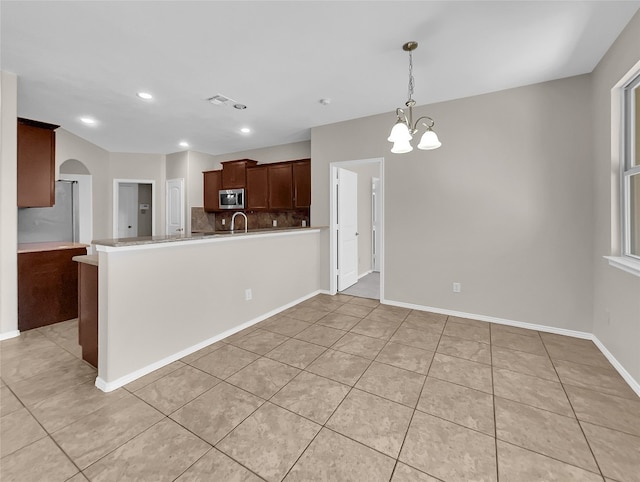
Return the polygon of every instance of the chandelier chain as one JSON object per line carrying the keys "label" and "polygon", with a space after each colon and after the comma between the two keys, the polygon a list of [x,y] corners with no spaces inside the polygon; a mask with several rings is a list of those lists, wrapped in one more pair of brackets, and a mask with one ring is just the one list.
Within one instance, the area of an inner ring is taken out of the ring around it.
{"label": "chandelier chain", "polygon": [[409,51],[409,73],[408,94],[408,100],[412,100],[412,98],[414,91],[414,85],[413,68],[412,55],[412,51]]}

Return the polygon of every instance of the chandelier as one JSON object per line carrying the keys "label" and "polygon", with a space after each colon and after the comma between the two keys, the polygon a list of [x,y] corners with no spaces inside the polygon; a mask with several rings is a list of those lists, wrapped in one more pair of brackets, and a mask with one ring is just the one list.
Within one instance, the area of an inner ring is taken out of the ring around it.
{"label": "chandelier", "polygon": [[414,90],[414,86],[412,52],[418,47],[418,43],[412,41],[404,44],[402,48],[409,53],[409,72],[408,99],[405,104],[408,109],[408,114],[401,108],[396,109],[397,120],[390,133],[388,141],[393,143],[391,153],[406,153],[414,150],[410,142],[418,131],[418,127],[424,126],[426,129],[417,147],[422,150],[429,150],[438,148],[442,145],[436,134],[432,129],[435,123],[433,119],[427,116],[419,117],[414,124],[412,109],[416,103],[412,98]]}

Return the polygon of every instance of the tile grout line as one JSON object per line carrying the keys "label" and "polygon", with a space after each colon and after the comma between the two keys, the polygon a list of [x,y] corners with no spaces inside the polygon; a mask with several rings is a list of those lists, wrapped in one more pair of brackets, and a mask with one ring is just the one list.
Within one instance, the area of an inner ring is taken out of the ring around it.
{"label": "tile grout line", "polygon": [[32,412],[29,408],[15,392],[5,383],[5,385],[18,400],[22,406],[27,412],[41,428],[45,434],[44,436],[8,454],[6,454],[1,458],[17,453],[18,451],[30,446],[48,437],[64,455],[73,465],[73,466],[77,468],[79,472],[83,472],[80,468],[70,456],[58,443],[53,436],[52,432],[49,432],[40,421]]}
{"label": "tile grout line", "polygon": [[[581,470],[592,473],[597,473],[582,467],[574,463],[565,461],[560,459],[537,451],[527,447],[522,446],[510,441],[499,439],[497,435],[497,423],[496,424],[496,445],[498,440],[503,443],[506,443],[513,446],[538,455],[570,466],[575,467]],[[494,417],[496,417],[495,412],[495,400],[499,398],[502,399],[511,401],[515,403],[527,406],[535,409],[571,419],[571,417],[566,415],[559,414],[555,412],[524,403],[520,401],[514,400],[500,396],[494,395]],[[551,360],[550,356],[547,353],[547,359]],[[597,475],[604,477],[601,472]],[[552,364],[555,372],[555,367],[552,362]],[[500,346],[499,346],[499,348],[505,348]],[[550,380],[543,379],[543,380],[550,381]],[[541,334],[537,331],[538,335]],[[502,367],[496,367],[502,369]],[[560,380],[559,376],[557,380]],[[577,422],[577,417],[575,417],[575,418]],[[535,355],[538,356],[543,356],[541,355]],[[515,373],[520,373],[519,371]],[[495,421],[497,422],[497,417]],[[545,348],[546,351],[546,345]],[[566,397],[566,391],[565,394]],[[586,441],[586,435],[585,438]],[[594,458],[595,461],[595,455]],[[599,465],[598,468],[599,471]]]}
{"label": "tile grout line", "polygon": [[[424,388],[426,384],[433,361],[441,340],[448,320],[448,315],[443,326],[443,329],[439,337],[438,342],[433,352],[434,354],[430,361],[429,366],[426,371],[425,378],[423,382],[421,390],[415,405],[400,447],[396,460],[392,474],[392,479],[395,472],[400,461],[400,457],[415,415],[418,410],[417,408],[420,402]],[[422,473],[422,471],[414,467],[414,469]],[[430,476],[432,474],[427,474]],[[419,412],[423,413],[422,411]]]}
{"label": "tile grout line", "polygon": [[[369,363],[355,382],[350,386],[349,390],[342,399],[322,425],[320,429],[309,443],[301,453],[294,463],[292,465],[287,472],[284,477],[285,478],[296,465],[300,459],[308,449],[313,442],[317,437],[324,427],[325,428],[333,432],[348,439],[360,444],[379,453],[388,457],[388,455],[381,452],[376,449],[345,435],[341,433],[331,429],[332,428],[325,426],[342,405],[349,395],[355,389],[355,386],[373,363],[376,360],[370,360],[363,357],[358,357],[365,359],[369,361]],[[330,380],[335,381],[327,377],[324,377]],[[317,375],[311,372],[307,372],[312,374]],[[408,312],[404,317],[408,316]],[[396,332],[399,327],[396,328]],[[372,309],[369,313],[373,311]],[[356,356],[355,354],[351,356]],[[307,367],[311,365],[310,363]],[[296,414],[300,416],[302,415]],[[397,457],[396,462],[397,464]],[[336,344],[338,340],[337,339]],[[394,467],[395,470],[395,464]],[[338,350],[333,350],[336,351]],[[305,371],[307,370],[302,370]],[[291,412],[294,413],[296,412]],[[393,470],[392,473],[393,475]]]}
{"label": "tile grout line", "polygon": [[589,441],[579,420],[576,413],[570,398],[562,381],[555,365],[549,353],[546,345],[542,339],[543,345],[548,357],[552,361],[552,365],[561,384],[562,389],[574,415],[576,421],[587,445],[601,477],[604,479],[604,474],[597,459]]}
{"label": "tile grout line", "polygon": [[490,323],[489,327],[490,337],[490,349],[491,371],[492,393],[493,416],[494,418],[494,442],[495,450],[496,472],[496,481],[499,482],[500,480],[499,460],[498,443],[497,426],[496,403],[495,387],[494,378],[493,351],[493,339],[492,335],[493,333],[492,326]]}
{"label": "tile grout line", "polygon": [[[226,434],[213,446],[214,448],[230,458],[243,467],[244,467],[252,473],[257,474],[252,470],[247,467],[239,461],[235,459],[225,452],[223,452],[219,449],[217,449],[217,445],[224,441],[230,434],[246,420],[250,417],[262,407],[267,403],[271,403],[277,407],[281,409],[285,410],[297,416],[299,416],[316,424],[319,425],[314,421],[300,415],[286,408],[276,404],[270,401],[273,397],[283,389],[296,378],[304,371],[307,371],[293,366],[300,372],[279,389],[268,399],[262,399],[265,401],[263,403],[250,413],[240,422],[234,427]],[[286,473],[283,478],[287,476],[308,448],[318,435],[326,423],[322,424],[320,430],[316,433],[312,439],[302,451],[299,456]],[[253,396],[257,396],[240,387],[237,387],[231,383],[226,381],[229,378],[237,373],[248,365],[235,372],[222,381],[227,383],[252,395]],[[316,357],[315,356],[314,360],[307,365],[308,366],[328,350],[328,348],[322,347],[326,349]],[[265,358],[269,360],[273,359],[266,357],[266,353],[265,355],[261,355],[261,358]],[[293,339],[292,337],[288,337],[288,339]],[[261,359],[259,358],[253,362]],[[258,476],[260,478],[264,480],[262,477]],[[285,343],[287,340],[281,344]],[[249,365],[253,363],[252,361]],[[291,366],[290,364],[286,366]],[[311,373],[310,371],[306,373]],[[262,398],[261,396],[257,398]],[[328,421],[330,417],[326,420]],[[278,347],[274,347],[274,349]],[[267,354],[271,351],[271,349]]]}

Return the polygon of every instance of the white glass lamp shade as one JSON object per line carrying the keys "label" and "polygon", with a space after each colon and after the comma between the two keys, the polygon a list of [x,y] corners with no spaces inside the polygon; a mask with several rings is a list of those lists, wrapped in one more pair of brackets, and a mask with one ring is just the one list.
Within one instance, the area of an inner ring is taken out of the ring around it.
{"label": "white glass lamp shade", "polygon": [[411,140],[412,136],[407,126],[403,121],[399,119],[393,127],[387,141],[394,143],[401,142],[407,142]]}
{"label": "white glass lamp shade", "polygon": [[413,148],[410,143],[409,140],[400,140],[395,142],[391,150],[392,153],[407,153],[413,150]]}
{"label": "white glass lamp shade", "polygon": [[423,135],[417,147],[422,150],[430,150],[438,148],[442,145],[438,138],[436,133],[429,128]]}

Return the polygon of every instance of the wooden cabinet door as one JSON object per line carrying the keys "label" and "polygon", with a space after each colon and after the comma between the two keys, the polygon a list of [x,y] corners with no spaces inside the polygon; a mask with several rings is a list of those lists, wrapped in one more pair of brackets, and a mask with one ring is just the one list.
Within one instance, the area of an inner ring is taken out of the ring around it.
{"label": "wooden cabinet door", "polygon": [[57,126],[19,118],[17,128],[17,207],[52,207],[55,202],[55,134],[54,130]]}
{"label": "wooden cabinet door", "polygon": [[208,171],[203,173],[204,181],[204,211],[219,211],[219,192],[222,188],[222,171],[219,170],[215,171]]}
{"label": "wooden cabinet door", "polygon": [[259,210],[268,208],[268,171],[267,166],[259,166],[246,169],[246,209],[250,209]]}
{"label": "wooden cabinet door", "polygon": [[78,268],[72,257],[80,255],[86,255],[86,248],[74,248],[48,251],[19,253],[18,258],[18,329],[23,331],[75,318],[78,316]]}
{"label": "wooden cabinet door", "polygon": [[245,167],[244,163],[229,162],[223,165],[222,176],[222,189],[233,189],[244,188],[246,183],[245,174]]}
{"label": "wooden cabinet door", "polygon": [[292,209],[292,166],[289,162],[282,164],[278,164],[268,165],[269,204],[269,208],[274,209]]}
{"label": "wooden cabinet door", "polygon": [[257,164],[257,161],[246,159],[241,160],[229,161],[225,161],[221,163],[223,167],[222,170],[222,189],[238,189],[246,187],[246,168]]}
{"label": "wooden cabinet door", "polygon": [[82,348],[82,358],[93,366],[97,368],[98,364],[98,267],[87,263],[78,263],[78,319],[79,341]]}
{"label": "wooden cabinet door", "polygon": [[308,208],[311,204],[311,171],[310,160],[305,160],[296,162],[292,163],[293,185],[293,208]]}

